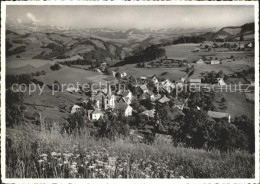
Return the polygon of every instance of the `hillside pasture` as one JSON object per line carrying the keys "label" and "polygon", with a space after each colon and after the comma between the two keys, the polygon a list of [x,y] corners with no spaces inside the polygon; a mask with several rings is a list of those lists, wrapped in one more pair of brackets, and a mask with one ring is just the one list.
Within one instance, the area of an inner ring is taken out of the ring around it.
{"label": "hillside pasture", "polygon": [[[145,77],[154,75],[164,77],[162,78],[166,78],[174,80],[178,80],[186,75],[185,68],[186,67],[170,68],[137,68],[135,64],[130,64],[119,67],[119,71],[125,72],[129,75],[131,75],[136,78],[138,77],[145,76]],[[115,69],[114,67],[113,69]]]}
{"label": "hillside pasture", "polygon": [[237,59],[234,61],[228,62],[228,60],[222,60],[222,64],[210,65],[212,64],[201,64],[197,65],[197,67],[194,72],[190,77],[191,78],[200,78],[202,77],[202,73],[206,72],[210,72],[213,71],[218,72],[221,70],[225,73],[223,74],[229,75],[233,74],[235,72],[240,72],[245,69],[245,70],[250,68],[254,66],[254,62],[252,58],[251,57],[249,58]]}
{"label": "hillside pasture", "polygon": [[78,84],[92,83],[105,82],[104,78],[106,78],[106,76],[105,75],[101,75],[96,72],[92,71],[79,69],[66,66],[63,65],[61,69],[57,71],[40,76],[36,77],[35,78],[45,83],[46,84],[52,84],[56,79],[59,83],[64,84],[75,84],[80,83]]}
{"label": "hillside pasture", "polygon": [[223,97],[226,99],[227,103],[227,109],[225,110],[218,109],[217,111],[219,111],[226,112],[230,114],[232,119],[236,117],[237,116],[246,115],[249,119],[254,120],[254,104],[246,100],[246,97],[244,93],[236,92],[224,92],[220,93],[216,93],[216,101],[220,102],[222,97]]}
{"label": "hillside pasture", "polygon": [[198,53],[191,51],[194,51],[195,47],[199,46],[201,44],[179,44],[175,45],[172,45],[164,47],[164,48],[166,51],[166,56],[169,58],[184,58],[188,60],[192,60],[197,58],[199,57]]}
{"label": "hillside pasture", "polygon": [[43,66],[47,64],[54,64],[54,62],[50,60],[38,59],[6,59],[6,67],[9,68],[18,68],[23,67],[27,65],[30,65],[37,68]]}
{"label": "hillside pasture", "polygon": [[58,121],[62,120],[67,119],[69,112],[70,114],[71,107],[75,104],[82,102],[85,97],[83,94],[75,93],[71,94],[64,90],[64,92],[58,92],[52,93],[51,89],[50,89],[46,86],[45,86],[43,91],[40,95],[40,91],[37,89],[36,91],[29,95],[28,93],[24,93],[24,103],[27,107],[28,110],[25,114],[27,118],[32,118],[34,114],[35,113],[39,113],[39,112],[44,116],[46,121]]}

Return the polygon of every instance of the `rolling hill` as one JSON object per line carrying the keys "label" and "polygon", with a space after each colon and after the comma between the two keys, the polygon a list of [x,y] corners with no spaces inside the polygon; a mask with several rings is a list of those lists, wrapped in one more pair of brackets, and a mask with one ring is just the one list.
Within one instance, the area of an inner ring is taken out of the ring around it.
{"label": "rolling hill", "polygon": [[112,58],[120,58],[124,57],[126,53],[118,46],[110,42],[104,41],[100,39],[91,37],[89,38],[76,38],[62,34],[58,33],[53,33],[35,32],[23,34],[19,34],[13,31],[7,30],[6,33],[6,51],[7,58],[12,58],[35,59],[44,59],[65,58],[69,58],[78,55],[82,56],[86,59],[91,59],[102,60],[107,57]]}
{"label": "rolling hill", "polygon": [[233,41],[242,39],[245,40],[253,40],[254,38],[254,23],[250,23],[240,26],[230,26],[221,28],[219,31],[215,32],[208,32],[204,34],[200,35],[206,39],[206,41],[211,41],[224,39],[227,41]]}
{"label": "rolling hill", "polygon": [[230,26],[219,29],[216,32],[216,28],[180,28],[154,29],[138,29],[116,30],[108,28],[98,28],[74,29],[67,27],[66,28],[54,26],[19,25],[8,25],[6,33],[6,49],[7,58],[40,59],[62,59],[71,58],[75,56],[80,56],[87,60],[95,60],[102,61],[105,59],[109,60],[114,59],[122,59],[126,56],[132,55],[136,52],[144,49],[154,44],[172,43],[172,41],[177,39],[181,36],[190,36],[194,35],[202,37],[207,41],[223,40],[227,41],[254,40],[254,23],[249,23],[241,26]]}

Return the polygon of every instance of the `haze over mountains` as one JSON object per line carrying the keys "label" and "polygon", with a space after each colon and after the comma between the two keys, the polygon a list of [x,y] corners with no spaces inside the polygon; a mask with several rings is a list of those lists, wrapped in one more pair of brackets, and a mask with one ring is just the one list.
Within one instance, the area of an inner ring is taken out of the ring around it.
{"label": "haze over mountains", "polygon": [[182,36],[201,36],[207,41],[212,41],[218,37],[225,37],[234,40],[239,40],[242,35],[244,40],[249,40],[254,38],[254,23],[252,23],[239,26],[232,26],[221,28],[214,27],[212,28],[205,27],[197,28],[184,28],[180,27],[161,29],[139,29],[135,28],[127,29],[95,28],[76,29],[70,27],[52,26],[41,26],[34,24],[11,24],[7,25],[6,38],[6,42],[7,58],[29,58],[52,59],[57,57],[64,58],[69,58],[78,55],[82,56],[86,59],[102,59],[106,58],[113,59],[122,59],[126,56],[131,55],[136,50],[143,49],[153,44],[166,44]]}

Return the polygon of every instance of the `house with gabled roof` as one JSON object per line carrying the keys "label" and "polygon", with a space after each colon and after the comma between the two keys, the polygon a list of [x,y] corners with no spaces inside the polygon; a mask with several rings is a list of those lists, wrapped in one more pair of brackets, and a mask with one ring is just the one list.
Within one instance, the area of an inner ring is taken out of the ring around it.
{"label": "house with gabled roof", "polygon": [[173,89],[175,89],[175,84],[174,84],[168,79],[166,79],[160,83],[160,87],[162,88],[169,93],[172,92]]}
{"label": "house with gabled roof", "polygon": [[155,85],[159,83],[159,81],[156,77],[155,75],[152,75],[150,78]]}
{"label": "house with gabled roof", "polygon": [[204,64],[204,62],[201,58],[195,62],[197,63],[195,64]]}
{"label": "house with gabled roof", "polygon": [[123,112],[123,114],[125,117],[132,116],[132,114],[133,108],[128,104],[124,101],[120,100],[119,100],[117,101],[116,102],[116,109],[118,109]]}
{"label": "house with gabled roof", "polygon": [[231,122],[231,115],[227,113],[214,111],[208,111],[209,118],[210,117],[214,119],[218,120],[222,119],[227,118],[229,123]]}
{"label": "house with gabled roof", "polygon": [[170,101],[170,99],[165,96],[164,96],[159,100],[157,101],[160,102],[162,104],[164,104]]}
{"label": "house with gabled roof", "polygon": [[98,109],[94,109],[96,110],[87,110],[87,115],[90,120],[98,120],[103,117],[104,112]]}
{"label": "house with gabled roof", "polygon": [[79,111],[81,108],[79,105],[73,105],[71,109],[71,114],[75,114],[74,113]]}
{"label": "house with gabled roof", "polygon": [[154,118],[155,116],[155,109],[151,109],[153,110],[146,110],[140,113],[141,114],[147,116],[149,118]]}

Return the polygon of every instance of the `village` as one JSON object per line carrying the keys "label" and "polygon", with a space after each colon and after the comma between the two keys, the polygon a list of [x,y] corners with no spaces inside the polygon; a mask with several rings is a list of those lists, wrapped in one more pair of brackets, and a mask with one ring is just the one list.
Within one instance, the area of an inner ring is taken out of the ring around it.
{"label": "village", "polygon": [[[122,71],[113,70],[108,78],[109,82],[103,88],[99,88],[88,93],[86,97],[82,103],[76,104],[71,108],[71,114],[79,112],[84,112],[86,118],[91,121],[97,121],[103,118],[112,112],[119,114],[124,117],[141,116],[147,120],[153,120],[156,124],[161,126],[164,131],[165,129],[159,120],[161,115],[159,110],[159,108],[171,106],[171,112],[174,116],[173,120],[177,119],[180,116],[184,116],[183,110],[186,109],[195,108],[189,105],[189,97],[191,93],[203,93],[209,95],[216,93],[221,89],[225,89],[227,85],[224,80],[224,76],[223,74],[216,78],[213,83],[206,83],[200,78],[195,78],[189,77],[191,73],[203,64],[219,65],[223,64],[217,59],[203,57],[192,63],[188,62],[184,59],[175,59],[166,57],[159,60],[167,66],[171,63],[188,67],[187,75],[177,80],[163,79],[159,79],[156,75],[146,76],[135,78]],[[230,114],[222,111],[214,111],[207,108],[206,112],[209,117],[217,121],[224,120],[230,123],[232,118]],[[252,101],[254,88],[252,83],[248,82],[249,87],[242,87],[239,92],[244,92],[248,100]],[[95,71],[102,75],[106,75],[101,71],[105,71],[107,66],[106,62],[102,62],[100,67],[95,69]],[[66,90],[70,93],[81,93],[85,90],[81,88],[76,89],[71,88]],[[154,127],[150,126],[143,126],[149,128],[139,130],[138,132],[154,132]],[[206,111],[203,107],[195,106],[196,110]],[[136,109],[136,103],[141,104],[142,108]],[[163,131],[159,133],[167,134],[169,132]],[[125,85],[120,88],[120,82]],[[112,90],[110,86],[115,87]],[[138,135],[139,138],[143,136]]]}
{"label": "village", "polygon": [[228,4],[216,3],[209,5],[209,3],[189,4],[162,3],[125,5],[114,3],[81,3],[77,6],[62,2],[49,5],[46,1],[46,7],[33,4],[2,3],[1,10],[3,16],[2,47],[2,103],[5,107],[1,107],[3,152],[2,173],[6,183],[16,181],[20,178],[63,179],[70,182],[72,178],[87,179],[103,178],[148,179],[158,178],[177,179],[208,178],[224,179],[243,178],[248,183],[257,183],[258,179],[256,164],[258,152],[256,144],[259,132],[257,124],[259,119],[257,94],[259,71],[258,35],[257,3]]}

